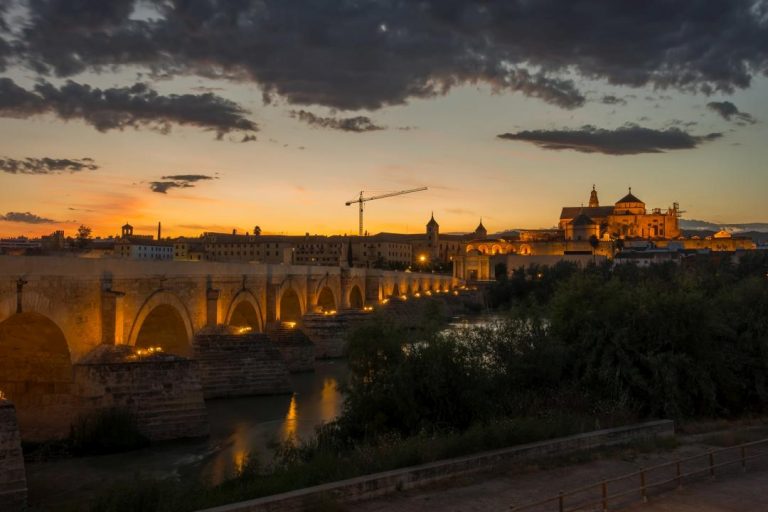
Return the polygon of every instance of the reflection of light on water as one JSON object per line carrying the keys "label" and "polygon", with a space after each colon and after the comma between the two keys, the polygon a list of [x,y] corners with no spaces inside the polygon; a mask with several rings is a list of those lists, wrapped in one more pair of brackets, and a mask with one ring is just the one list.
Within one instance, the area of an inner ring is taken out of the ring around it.
{"label": "reflection of light on water", "polygon": [[235,451],[233,456],[233,460],[234,466],[236,473],[241,473],[243,470],[247,461],[247,453],[244,451]]}
{"label": "reflection of light on water", "polygon": [[242,423],[238,423],[232,436],[233,440],[233,465],[236,472],[241,472],[247,462],[250,450],[249,429],[249,425]]}
{"label": "reflection of light on water", "polygon": [[291,398],[288,410],[286,414],[282,429],[283,438],[286,439],[295,436],[298,428],[298,414],[296,396],[295,393]]}
{"label": "reflection of light on water", "polygon": [[321,391],[321,421],[329,421],[334,419],[338,416],[340,401],[340,397],[337,391],[337,382],[335,378],[326,377],[323,382],[323,387]]}

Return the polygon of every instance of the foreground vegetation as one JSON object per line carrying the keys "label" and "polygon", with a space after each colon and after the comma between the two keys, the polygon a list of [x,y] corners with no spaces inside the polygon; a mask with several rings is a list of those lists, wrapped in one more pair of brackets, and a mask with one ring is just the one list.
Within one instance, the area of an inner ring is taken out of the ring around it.
{"label": "foreground vegetation", "polygon": [[406,327],[380,315],[350,335],[348,350],[350,374],[343,413],[336,421],[320,427],[312,440],[285,443],[267,466],[251,460],[237,477],[214,488],[176,482],[149,482],[118,488],[96,500],[93,511],[181,511],[262,496],[340,479],[515,444],[656,417],[728,417],[765,413],[768,402],[768,256],[755,252],[734,265],[728,260],[689,260],[681,266],[665,265],[650,268],[594,266],[581,270],[569,264],[515,271],[511,278],[499,280],[488,292],[492,306],[507,313],[494,325],[440,332],[439,302],[433,302],[419,328]]}

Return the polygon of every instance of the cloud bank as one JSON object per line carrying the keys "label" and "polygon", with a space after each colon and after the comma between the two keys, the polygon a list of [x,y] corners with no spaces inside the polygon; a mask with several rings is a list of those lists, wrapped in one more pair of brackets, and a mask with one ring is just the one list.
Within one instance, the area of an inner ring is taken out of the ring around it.
{"label": "cloud bank", "polygon": [[153,181],[149,183],[151,191],[158,193],[166,194],[168,190],[175,188],[193,188],[197,182],[218,179],[214,176],[199,174],[182,174],[180,175],[174,175],[162,176],[161,181]]}
{"label": "cloud bank", "polygon": [[757,121],[751,114],[740,111],[732,102],[726,101],[720,102],[709,102],[706,107],[715,112],[726,120],[731,121],[732,119],[745,124],[755,124]]}
{"label": "cloud bank", "polygon": [[385,126],[376,125],[368,116],[359,116],[343,118],[317,116],[311,112],[303,110],[295,111],[291,111],[291,116],[314,127],[325,128],[349,132],[354,132],[358,133],[383,130]]}
{"label": "cloud bank", "polygon": [[611,155],[632,155],[644,153],[661,153],[669,150],[692,149],[703,143],[723,137],[721,133],[713,133],[697,136],[684,131],[676,127],[658,130],[632,125],[627,125],[611,130],[587,125],[577,129],[545,130],[527,130],[514,133],[506,133],[498,135],[499,139],[527,142],[547,150],[571,150],[584,153],[599,153]]}
{"label": "cloud bank", "polygon": [[75,173],[85,170],[95,170],[100,167],[90,158],[72,159],[50,158],[49,157],[37,158],[28,157],[24,159],[0,158],[0,171],[11,174],[41,175],[58,174],[65,172]]}
{"label": "cloud bank", "polygon": [[34,224],[50,224],[57,223],[57,221],[39,216],[30,212],[9,212],[4,215],[0,215],[0,221]]}
{"label": "cloud bank", "polygon": [[198,94],[162,95],[143,83],[138,83],[132,86],[101,89],[69,80],[59,88],[46,81],[36,84],[33,91],[26,90],[9,78],[0,78],[0,117],[23,118],[46,114],[54,115],[63,120],[81,120],[101,132],[131,128],[149,128],[165,134],[170,132],[173,125],[192,126],[216,132],[218,139],[231,132],[253,132],[258,130],[258,126],[246,117],[248,112],[236,103],[211,93]]}
{"label": "cloud bank", "polygon": [[370,109],[443,94],[459,84],[486,84],[499,91],[514,91],[566,108],[576,108],[586,101],[571,78],[586,77],[619,86],[666,88],[709,93],[745,88],[768,67],[768,7],[765,2],[749,0],[714,2],[708,0],[621,2],[613,0],[511,0],[497,3],[484,0],[425,0],[421,1],[363,0],[348,2],[333,0],[111,0],[29,0],[29,17],[3,58],[45,74],[67,77],[86,71],[102,72],[124,65],[138,66],[161,76],[195,75],[249,81],[258,84],[267,97],[278,94],[292,104],[328,106],[343,109]]}

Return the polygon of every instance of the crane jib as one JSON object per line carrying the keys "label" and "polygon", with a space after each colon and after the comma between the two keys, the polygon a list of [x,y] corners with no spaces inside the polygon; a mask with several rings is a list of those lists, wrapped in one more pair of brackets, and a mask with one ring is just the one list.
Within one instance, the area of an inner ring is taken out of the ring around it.
{"label": "crane jib", "polygon": [[359,203],[359,236],[363,236],[363,211],[364,203],[368,201],[396,196],[428,190],[428,187],[421,187],[419,188],[405,190],[386,193],[384,194],[367,197],[363,197],[364,191],[360,191],[359,198],[348,201],[344,205],[349,206],[355,203]]}

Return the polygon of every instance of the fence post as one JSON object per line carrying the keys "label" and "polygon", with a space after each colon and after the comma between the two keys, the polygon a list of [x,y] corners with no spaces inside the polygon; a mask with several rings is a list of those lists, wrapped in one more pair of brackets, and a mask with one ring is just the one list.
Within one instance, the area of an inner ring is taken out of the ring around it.
{"label": "fence post", "polygon": [[742,445],[740,450],[741,454],[741,461],[742,471],[746,473],[746,448]]}
{"label": "fence post", "polygon": [[677,488],[680,489],[682,488],[681,469],[681,462],[678,460],[676,463],[676,472]]}
{"label": "fence post", "polygon": [[641,491],[641,495],[644,503],[647,503],[646,482],[645,473],[645,469],[641,467],[640,477]]}
{"label": "fence post", "polygon": [[714,460],[714,454],[711,450],[709,453],[709,471],[711,479],[715,479]]}
{"label": "fence post", "polygon": [[559,493],[558,500],[559,508],[559,512],[564,512],[564,498],[563,491],[560,491]]}
{"label": "fence post", "polygon": [[605,482],[602,482],[602,508],[603,512],[607,512],[608,511],[607,490],[607,482],[603,481]]}

